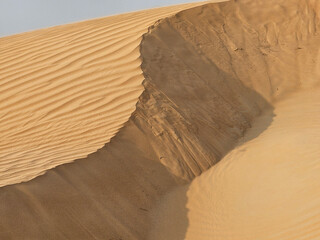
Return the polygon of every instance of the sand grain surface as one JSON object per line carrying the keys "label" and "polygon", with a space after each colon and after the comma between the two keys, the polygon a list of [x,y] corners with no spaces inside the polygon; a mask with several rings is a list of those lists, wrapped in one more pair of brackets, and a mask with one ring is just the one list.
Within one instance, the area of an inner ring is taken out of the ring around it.
{"label": "sand grain surface", "polygon": [[[1,128],[0,157],[0,239],[76,239],[193,240],[320,239],[319,149],[320,141],[319,109],[320,83],[320,2],[315,0],[239,0],[228,2],[170,7],[105,18],[28,33],[1,39],[1,90],[0,112]],[[157,19],[171,16],[163,19],[148,29]]]}
{"label": "sand grain surface", "polygon": [[0,128],[0,186],[27,181],[58,165],[84,157],[100,148],[112,138],[129,118],[135,108],[136,103],[143,90],[142,82],[144,78],[140,67],[141,63],[139,47],[143,34],[147,32],[149,27],[159,20],[170,16],[182,10],[197,6],[204,3],[195,3],[131,13],[66,25],[0,38],[0,119],[1,123]]}
{"label": "sand grain surface", "polygon": [[[154,228],[149,239],[176,239],[222,239],[226,240],[243,239],[249,240],[260,239],[320,239],[320,195],[319,190],[320,152],[319,148],[320,144],[320,88],[317,89],[299,92],[276,104],[274,113],[267,111],[259,117],[236,148],[229,153],[215,166],[196,179],[187,187],[178,188],[166,196],[157,211]],[[275,115],[270,126],[257,137],[249,140],[264,128],[271,114]]]}

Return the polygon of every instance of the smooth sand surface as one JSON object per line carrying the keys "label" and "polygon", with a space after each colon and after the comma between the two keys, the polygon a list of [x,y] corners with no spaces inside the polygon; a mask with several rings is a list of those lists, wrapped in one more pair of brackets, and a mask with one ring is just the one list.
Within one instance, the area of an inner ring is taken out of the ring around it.
{"label": "smooth sand surface", "polygon": [[[274,113],[268,111],[259,117],[236,148],[229,153],[216,165],[196,179],[187,187],[183,187],[172,192],[164,199],[159,208],[155,220],[155,226],[150,238],[155,240],[162,239],[172,240],[183,239],[221,239],[225,240],[242,239],[320,239],[320,143],[320,88],[293,93],[291,96],[275,105]],[[248,141],[265,126],[271,113],[275,115],[270,126],[257,137]]]}
{"label": "smooth sand surface", "polygon": [[[84,56],[67,66],[79,75],[68,74],[57,83],[84,81],[81,85],[86,91],[97,71],[104,75],[92,94],[84,94],[92,97],[110,91],[110,85],[103,91],[104,84],[113,63],[124,63],[118,68],[125,72],[132,68],[127,60],[135,63],[139,80],[124,80],[120,75],[111,84],[122,83],[114,105],[114,112],[101,120],[76,104],[67,105],[48,115],[58,117],[43,132],[43,144],[56,132],[65,142],[54,141],[54,149],[47,147],[33,153],[26,145],[37,141],[37,125],[33,125],[35,133],[25,134],[30,138],[19,138],[3,146],[20,146],[11,154],[21,156],[13,158],[11,175],[4,169],[8,181],[25,179],[35,165],[34,177],[46,170],[35,163],[51,166],[68,162],[66,156],[70,156],[71,163],[61,165],[30,181],[0,188],[0,239],[115,239],[154,240],[211,239],[215,240],[292,239],[320,239],[319,145],[320,91],[320,2],[315,0],[238,0],[221,3],[214,3],[184,10],[158,22],[141,38],[147,27],[138,34],[132,29],[135,39],[132,48],[138,58],[130,58],[125,39],[118,52],[124,51],[121,62],[117,57],[108,59],[109,48],[99,49],[104,38],[94,40],[92,44],[98,44],[92,55]],[[103,26],[107,18],[18,35],[14,37],[1,39],[17,50],[31,39],[36,46],[51,39],[52,48],[55,44],[56,30],[69,29],[76,41],[95,39],[80,34],[96,30],[91,25],[100,22],[101,33],[118,34],[116,28]],[[18,74],[27,74],[16,81],[3,81],[18,86],[4,93],[14,92],[7,109],[25,105],[26,112],[19,110],[8,112],[2,117],[18,114],[3,126],[4,131],[15,131],[24,126],[20,120],[35,112],[41,105],[28,103],[43,95],[22,101],[19,92],[27,89],[23,84],[32,84],[38,77],[28,77],[27,67]],[[77,119],[73,114],[72,108],[91,123],[71,130],[82,141],[73,141],[67,134]],[[127,15],[130,23],[139,19],[141,23],[156,16],[147,11]],[[81,78],[80,74],[87,66],[82,61],[94,62],[98,66],[86,77]],[[100,139],[103,147],[85,158],[96,139]],[[167,16],[183,9],[169,7],[156,17]],[[111,122],[116,135],[110,139],[101,129],[109,129]],[[84,43],[83,48],[73,48],[75,56],[82,56],[89,43]],[[98,109],[110,113],[108,101]],[[38,56],[32,66],[37,66],[46,60]],[[46,89],[47,101],[58,101]],[[133,105],[129,112],[129,104],[116,105],[126,99]],[[65,118],[67,125],[56,124],[60,118]],[[55,109],[54,104],[47,104],[44,109]],[[126,116],[120,122],[120,109]],[[43,32],[47,32],[41,41],[37,41]],[[94,99],[88,106],[98,106]],[[62,100],[73,94],[67,91]],[[114,42],[111,49],[118,47],[119,42]],[[9,58],[9,66],[2,71],[11,71]],[[47,86],[36,83],[34,88]],[[135,89],[131,99],[129,89]],[[52,155],[59,159],[52,165],[53,160]],[[27,106],[37,107],[28,112]],[[18,127],[8,128],[11,122]],[[30,152],[30,160],[23,159]],[[62,39],[69,35],[60,33]],[[100,123],[100,130],[93,127]],[[123,23],[123,29],[131,24]],[[18,63],[13,68],[20,70]],[[21,60],[21,65],[29,62]],[[3,161],[6,167],[9,162]]]}
{"label": "smooth sand surface", "polygon": [[27,181],[58,165],[84,157],[100,148],[112,138],[129,118],[135,108],[136,103],[143,90],[142,82],[144,78],[140,67],[141,63],[139,47],[143,34],[147,32],[149,27],[160,19],[170,16],[182,10],[204,4],[195,3],[155,9],[120,15],[72,24],[1,38],[0,43],[0,117],[1,124],[0,129],[0,186]]}

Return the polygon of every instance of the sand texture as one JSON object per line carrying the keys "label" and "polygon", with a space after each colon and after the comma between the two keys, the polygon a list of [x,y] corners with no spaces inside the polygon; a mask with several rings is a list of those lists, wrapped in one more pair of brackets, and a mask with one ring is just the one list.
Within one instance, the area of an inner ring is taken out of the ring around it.
{"label": "sand texture", "polygon": [[[264,131],[262,130],[269,121],[272,112],[268,111],[259,117],[236,148],[229,153],[217,164],[192,182],[189,186],[176,189],[164,198],[155,212],[154,223],[149,239],[158,240],[197,239],[210,240],[215,239],[232,240],[239,239],[252,240],[259,239],[263,240],[272,239],[288,240],[293,239],[320,239],[320,142],[320,88],[313,90],[303,91],[292,95],[287,99],[276,104],[272,124]],[[260,133],[259,137],[253,137]]]}
{"label": "sand texture", "polygon": [[[28,33],[1,39],[1,77],[1,99],[1,152],[0,225],[0,239],[61,239],[208,240],[253,240],[320,239],[320,74],[320,2],[316,0],[238,0],[226,2],[164,8],[101,19]],[[151,27],[145,35],[148,27],[159,18],[164,18]],[[37,176],[54,166],[42,176]],[[32,181],[19,183],[35,177]]]}
{"label": "sand texture", "polygon": [[196,3],[156,9],[120,15],[21,34],[0,39],[0,119],[1,123],[0,130],[0,186],[17,183],[29,180],[56,166],[84,157],[102,147],[112,138],[129,118],[135,108],[136,103],[143,90],[142,82],[144,78],[140,67],[141,63],[139,47],[143,34],[147,32],[149,27],[160,19],[170,16],[177,12],[204,3]]}

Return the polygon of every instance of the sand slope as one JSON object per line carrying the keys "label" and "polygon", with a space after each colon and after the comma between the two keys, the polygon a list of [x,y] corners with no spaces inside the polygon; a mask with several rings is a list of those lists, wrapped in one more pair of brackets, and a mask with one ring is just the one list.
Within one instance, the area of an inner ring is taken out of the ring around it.
{"label": "sand slope", "polygon": [[[319,164],[319,124],[319,48],[319,1],[296,0],[290,1],[239,0],[226,3],[211,4],[184,11],[160,22],[145,35],[140,46],[144,78],[143,91],[130,118],[111,141],[96,152],[83,159],[57,167],[28,182],[2,187],[0,192],[0,239],[164,239],[217,239],[221,240],[272,239],[319,239],[317,171]],[[195,179],[190,185],[180,186]],[[303,157],[306,163],[300,162]]]}
{"label": "sand slope", "polygon": [[[272,1],[268,2],[260,1],[240,1],[236,3],[224,3],[207,6],[180,13],[175,17],[162,22],[146,39],[145,45],[150,42],[149,54],[155,54],[150,45],[161,46],[163,55],[162,62],[173,59],[166,49],[173,49],[178,57],[177,62],[199,70],[199,58],[191,64],[187,56],[193,56],[191,52],[198,52],[204,62],[209,61],[212,67],[220,69],[220,77],[210,73],[213,82],[223,79],[216,88],[231,103],[233,98],[239,98],[234,84],[239,81],[251,89],[256,90],[268,103],[262,116],[255,119],[250,130],[239,139],[238,146],[224,157],[219,163],[197,178],[189,185],[172,190],[162,200],[154,214],[154,224],[148,239],[158,240],[197,239],[249,240],[260,239],[320,239],[320,193],[319,189],[320,145],[320,106],[319,47],[320,39],[318,35],[320,6],[318,2],[306,1]],[[147,57],[150,68],[155,65],[155,61]],[[177,39],[178,43],[168,42],[169,37]],[[212,111],[207,103],[208,117]],[[223,140],[219,135],[215,135],[215,139]],[[225,83],[230,87],[225,93]],[[228,78],[224,78],[225,72],[229,73]],[[157,81],[156,74],[151,79]],[[173,76],[168,74],[168,81]],[[206,130],[209,136],[211,131]],[[230,118],[225,118],[226,123]],[[242,28],[236,28],[241,24]]]}
{"label": "sand slope", "polygon": [[260,239],[320,239],[320,194],[319,189],[320,147],[320,88],[313,90],[303,91],[293,94],[287,99],[276,104],[274,112],[275,116],[271,125],[256,138],[249,140],[264,128],[270,116],[270,112],[267,112],[257,119],[253,126],[239,143],[239,145],[226,156],[215,166],[196,179],[187,187],[179,188],[165,197],[156,213],[154,228],[150,235],[150,239],[222,239],[226,240],[243,239],[249,240]]}
{"label": "sand slope", "polygon": [[56,27],[13,36],[0,39],[0,123],[0,186],[27,181],[58,165],[84,157],[100,148],[112,138],[128,119],[135,108],[136,101],[144,89],[141,84],[144,78],[140,67],[141,63],[139,49],[142,35],[147,32],[149,26],[153,24],[158,20],[169,16],[177,12],[204,3],[193,3],[120,15]]}

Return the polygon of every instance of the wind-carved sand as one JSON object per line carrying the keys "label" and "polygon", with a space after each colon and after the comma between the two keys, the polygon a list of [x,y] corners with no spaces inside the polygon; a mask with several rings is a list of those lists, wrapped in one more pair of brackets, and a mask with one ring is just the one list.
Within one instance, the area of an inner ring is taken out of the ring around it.
{"label": "wind-carved sand", "polygon": [[144,78],[140,67],[141,63],[139,47],[143,34],[158,20],[169,16],[182,10],[204,4],[200,2],[125,14],[67,25],[21,34],[0,39],[0,123],[0,186],[27,181],[58,165],[84,157],[100,148],[113,137],[128,119],[134,110],[138,98],[143,90],[142,82]]}
{"label": "wind-carved sand", "polygon": [[[154,213],[153,220],[154,224],[148,239],[159,240],[195,239],[208,240],[217,239],[221,240],[290,239],[320,239],[320,100],[319,51],[320,3],[316,1],[243,1],[236,3],[223,3],[204,7],[178,14],[176,18],[165,21],[155,29],[142,45],[148,46],[147,39],[154,44],[159,37],[164,42],[164,32],[173,34],[172,29],[179,29],[180,35],[185,40],[184,51],[192,46],[215,65],[220,65],[220,69],[227,69],[231,65],[231,70],[241,82],[260,93],[269,103],[261,116],[255,118],[251,128],[247,130],[243,137],[239,138],[237,146],[224,157],[217,164],[197,178],[189,185],[174,189],[162,199]],[[201,32],[202,36],[195,34],[193,40],[185,32]],[[235,29],[239,25],[243,26],[243,30]],[[204,22],[211,23],[205,26]],[[224,87],[220,85],[217,89]],[[189,27],[189,31],[184,30]]]}
{"label": "wind-carved sand", "polygon": [[[319,146],[320,142],[320,60],[319,46],[320,40],[320,2],[315,0],[238,0],[222,3],[214,3],[186,10],[162,20],[150,28],[139,46],[142,63],[141,67],[144,76],[143,91],[130,118],[110,141],[104,147],[82,159],[59,166],[30,181],[0,188],[0,239],[147,239],[154,240],[211,239],[215,240],[298,239],[320,240]],[[14,44],[16,48],[25,45],[24,41],[41,31],[15,36],[22,42]],[[79,34],[78,25],[68,25],[76,38]],[[47,164],[49,158],[37,153],[36,159]],[[90,24],[100,20],[80,24],[92,30]],[[132,19],[141,18],[140,13],[132,13]],[[84,66],[80,64],[73,69],[78,72]],[[81,130],[78,137],[86,136]],[[92,116],[85,112],[83,117]]]}
{"label": "wind-carved sand", "polygon": [[[272,124],[265,131],[261,132],[270,116],[270,112],[267,112],[257,119],[253,126],[246,134],[237,147],[228,154],[217,164],[192,182],[189,187],[181,187],[165,197],[156,214],[154,227],[149,238],[154,240],[201,239],[205,240],[218,239],[228,240],[241,239],[251,240],[260,239],[279,239],[283,240],[296,239],[320,239],[320,233],[320,126],[320,87],[292,94],[285,100],[275,104],[274,117]],[[258,133],[262,133],[257,137],[249,140]],[[181,206],[182,202],[186,206]]]}

